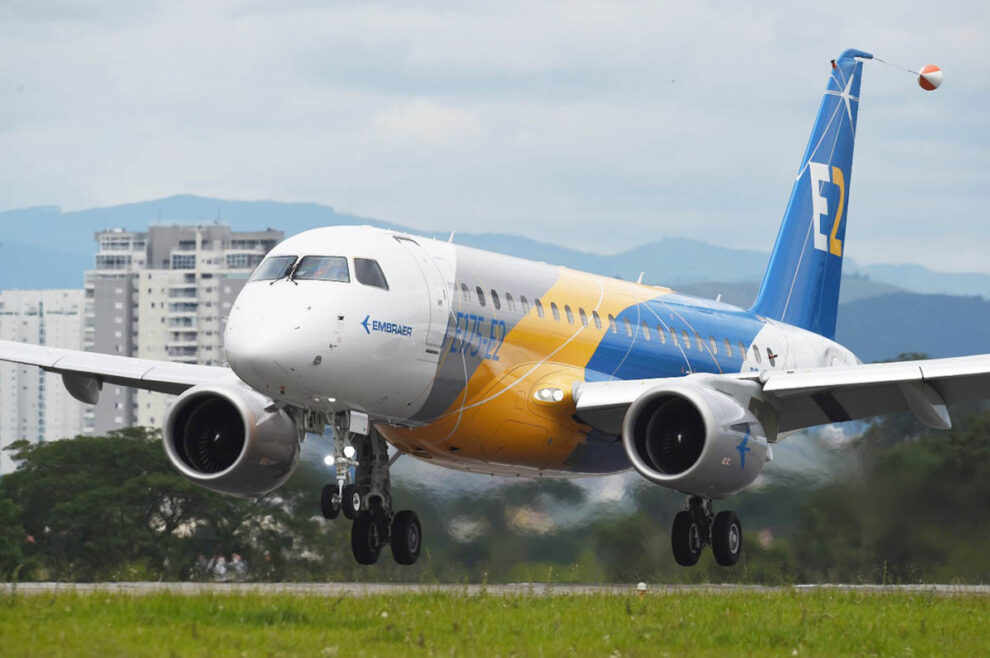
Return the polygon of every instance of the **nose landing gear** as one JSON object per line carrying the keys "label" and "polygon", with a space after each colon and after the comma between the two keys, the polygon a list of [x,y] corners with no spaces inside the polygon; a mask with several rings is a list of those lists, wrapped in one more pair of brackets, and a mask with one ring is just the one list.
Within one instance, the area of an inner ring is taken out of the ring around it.
{"label": "nose landing gear", "polygon": [[[351,528],[351,545],[354,558],[359,564],[370,565],[377,562],[384,547],[389,545],[397,564],[412,565],[418,560],[422,536],[422,529],[417,515],[409,509],[393,513],[389,471],[397,456],[390,461],[385,440],[373,426],[365,422],[361,428],[351,428],[352,414],[334,414],[329,420],[333,429],[334,455],[333,463],[336,473],[336,482],[325,485],[321,492],[321,511],[326,519],[335,519],[342,510],[344,517],[353,521]],[[362,429],[364,433],[351,430]]]}
{"label": "nose landing gear", "polygon": [[675,516],[671,533],[672,547],[676,562],[682,566],[694,566],[698,561],[705,545],[711,545],[717,563],[723,566],[732,566],[738,562],[742,548],[742,525],[735,512],[725,510],[714,515],[711,499],[693,496],[688,500],[688,509],[680,512]]}

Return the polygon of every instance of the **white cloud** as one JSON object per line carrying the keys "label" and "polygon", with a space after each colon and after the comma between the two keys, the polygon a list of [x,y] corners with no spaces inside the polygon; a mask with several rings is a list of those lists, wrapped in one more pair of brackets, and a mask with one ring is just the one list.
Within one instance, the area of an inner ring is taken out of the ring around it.
{"label": "white cloud", "polygon": [[[83,208],[184,192],[233,197],[316,201],[426,229],[496,229],[598,250],[617,250],[663,234],[691,237],[725,245],[770,248],[827,74],[827,60],[846,46],[862,47],[910,67],[933,61],[946,70],[946,83],[935,94],[922,93],[908,74],[877,64],[867,66],[850,205],[849,254],[861,262],[918,262],[990,271],[983,253],[990,229],[983,220],[988,156],[986,62],[990,60],[987,6],[974,2],[906,7],[899,3],[796,5],[788,3],[516,2],[495,3],[301,2],[272,4],[259,2],[47,5],[7,2],[0,12],[6,66],[0,72],[0,192],[7,208],[44,203]],[[973,247],[947,255],[923,248],[937,223],[940,235],[964,236]]]}
{"label": "white cloud", "polygon": [[429,146],[463,144],[463,140],[476,138],[482,135],[483,127],[477,116],[467,110],[443,106],[425,99],[415,99],[410,102],[378,112],[371,119],[372,127],[380,138],[418,146]]}

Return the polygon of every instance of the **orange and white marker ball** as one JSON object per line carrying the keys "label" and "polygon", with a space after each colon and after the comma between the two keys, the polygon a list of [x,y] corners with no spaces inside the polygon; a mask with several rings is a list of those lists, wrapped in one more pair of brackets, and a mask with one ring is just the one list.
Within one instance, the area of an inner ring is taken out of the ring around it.
{"label": "orange and white marker ball", "polygon": [[920,87],[925,90],[931,91],[936,89],[941,85],[943,76],[942,70],[938,67],[934,65],[926,65],[921,69],[918,81]]}

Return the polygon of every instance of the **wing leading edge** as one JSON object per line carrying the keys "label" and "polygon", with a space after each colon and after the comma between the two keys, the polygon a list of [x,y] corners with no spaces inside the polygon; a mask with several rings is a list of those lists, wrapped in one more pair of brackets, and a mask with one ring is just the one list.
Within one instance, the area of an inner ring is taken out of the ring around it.
{"label": "wing leading edge", "polygon": [[215,383],[234,377],[232,371],[225,367],[186,364],[47,347],[8,341],[0,341],[0,361],[5,361],[39,367],[47,371],[61,374],[66,387],[74,397],[87,404],[96,404],[101,386],[106,383],[171,394],[178,394],[198,384]]}
{"label": "wing leading edge", "polygon": [[854,420],[910,410],[923,423],[937,429],[948,429],[952,425],[945,405],[969,400],[990,398],[990,354],[954,358],[870,364],[856,366],[720,375],[701,374],[674,378],[624,381],[586,382],[575,385],[574,392],[578,418],[605,432],[619,434],[625,411],[639,395],[659,385],[693,380],[735,397],[756,399],[769,405],[776,413],[776,433],[789,432],[818,425]]}

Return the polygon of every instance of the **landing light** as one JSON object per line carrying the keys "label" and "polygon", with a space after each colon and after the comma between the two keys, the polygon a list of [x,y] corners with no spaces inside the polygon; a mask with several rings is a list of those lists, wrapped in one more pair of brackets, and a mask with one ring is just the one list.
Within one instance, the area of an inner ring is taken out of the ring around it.
{"label": "landing light", "polygon": [[546,387],[535,390],[534,397],[536,401],[545,403],[560,402],[564,400],[564,392],[562,389],[554,387]]}
{"label": "landing light", "polygon": [[344,456],[348,459],[353,459],[356,454],[356,449],[352,446],[349,445],[344,447],[343,452]]}
{"label": "landing light", "polygon": [[335,463],[335,458],[332,454],[330,455],[326,455],[323,460],[325,465],[328,466],[333,466]]}

